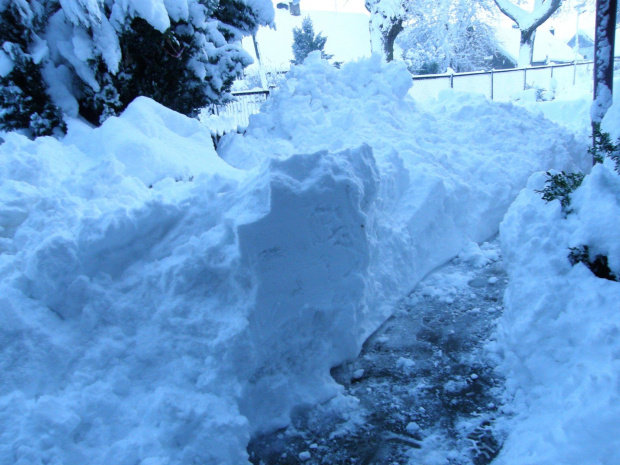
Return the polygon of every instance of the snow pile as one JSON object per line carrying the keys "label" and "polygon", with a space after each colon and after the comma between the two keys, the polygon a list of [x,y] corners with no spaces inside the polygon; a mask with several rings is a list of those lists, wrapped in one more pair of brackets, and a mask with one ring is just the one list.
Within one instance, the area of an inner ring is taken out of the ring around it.
{"label": "snow pile", "polygon": [[[274,295],[271,279],[258,283],[259,292],[272,294],[270,317],[287,322],[292,308],[299,306],[293,296],[303,292],[305,308],[294,324],[304,334],[310,330],[306,325],[324,327],[322,339],[298,352],[305,361],[300,365],[285,325],[280,333],[286,344],[274,336],[269,344],[257,344],[255,354],[268,353],[255,369],[262,373],[275,373],[274,379],[286,378],[285,387],[267,389],[263,378],[247,384],[243,412],[255,426],[282,423],[295,398],[306,402],[319,399],[331,381],[328,375],[331,364],[356,354],[365,338],[388,316],[392,303],[432,269],[457,254],[470,241],[481,242],[495,233],[506,210],[532,171],[551,166],[563,169],[574,166],[571,155],[587,150],[559,128],[511,104],[498,104],[477,96],[447,93],[424,110],[406,95],[412,82],[403,64],[385,64],[377,57],[344,65],[340,71],[318,58],[318,53],[310,56],[304,66],[291,70],[281,88],[263,106],[260,114],[252,116],[245,135],[229,134],[222,139],[218,149],[221,156],[235,167],[250,169],[261,164],[266,152],[285,160],[297,153],[332,152],[368,145],[371,149],[378,172],[376,200],[359,217],[348,222],[348,241],[354,241],[360,255],[346,267],[354,267],[359,259],[368,263],[358,270],[363,280],[363,292],[358,288],[342,289],[337,281],[327,280],[322,297],[308,292],[307,278],[301,278],[299,283],[281,277],[298,273],[287,271],[291,267],[279,265],[278,277],[287,287]],[[313,199],[314,209],[304,210],[294,202],[287,225],[291,234],[298,233],[304,217],[329,225],[332,232],[314,238],[322,244],[340,231],[332,223],[346,215],[335,205]],[[325,325],[340,309],[338,301],[327,304],[324,298],[351,292],[350,296],[342,299],[356,315]],[[274,264],[295,262],[304,267],[316,268],[315,261],[304,261],[297,250]],[[318,390],[308,372],[323,373],[323,386]],[[274,245],[283,240],[264,233]],[[286,305],[280,305],[279,293],[286,294]],[[307,158],[308,169],[314,169],[314,158]],[[273,407],[269,412],[257,409],[258,405]],[[299,250],[313,251],[301,241]],[[297,209],[305,213],[293,215]]]}
{"label": "snow pile", "polygon": [[248,423],[237,411],[234,378],[220,374],[227,344],[243,328],[251,297],[249,278],[240,271],[233,216],[243,221],[244,216],[226,212],[243,194],[236,190],[242,175],[217,157],[209,134],[199,122],[185,117],[142,97],[134,102],[120,118],[109,118],[99,130],[73,126],[64,142],[42,137],[33,142],[11,133],[0,148],[1,203],[0,308],[3,324],[0,331],[2,381],[0,395],[0,422],[3,432],[0,448],[0,464],[68,463],[115,464],[205,463],[218,464],[244,463]]}
{"label": "snow pile", "polygon": [[494,234],[506,209],[533,170],[574,168],[577,153],[585,153],[563,130],[510,104],[496,104],[477,97],[447,94],[425,110],[406,97],[411,81],[404,67],[374,59],[347,65],[340,71],[315,58],[289,74],[285,86],[251,121],[246,136],[225,136],[221,158],[213,151],[210,133],[204,126],[144,98],[135,100],[120,118],[112,117],[95,130],[73,121],[64,140],[41,138],[32,141],[12,133],[0,147],[0,288],[0,368],[4,374],[0,389],[0,464],[64,463],[115,464],[246,464],[245,446],[252,431],[287,423],[289,410],[297,404],[325,400],[339,391],[328,370],[358,352],[365,337],[388,315],[390,304],[432,268],[458,253],[462,246]]}
{"label": "snow pile", "polygon": [[[613,464],[620,463],[620,322],[620,283],[597,277],[581,263],[571,267],[568,257],[571,247],[588,246],[592,256],[600,254],[607,256],[610,270],[620,276],[620,176],[613,169],[613,162],[594,167],[581,186],[571,195],[573,212],[565,216],[558,200],[546,204],[536,190],[542,189],[545,177],[540,174],[534,175],[510,209],[501,227],[501,240],[510,280],[505,299],[506,310],[501,321],[498,340],[508,381],[508,388],[516,414],[515,423],[498,463],[503,464]],[[610,111],[603,129],[620,127],[617,111]]]}

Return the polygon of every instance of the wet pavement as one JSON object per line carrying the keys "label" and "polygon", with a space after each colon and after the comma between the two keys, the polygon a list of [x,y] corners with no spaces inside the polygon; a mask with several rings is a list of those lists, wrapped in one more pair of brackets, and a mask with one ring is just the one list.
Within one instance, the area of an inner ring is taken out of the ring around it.
{"label": "wet pavement", "polygon": [[477,254],[458,258],[427,276],[399,305],[394,314],[366,341],[358,358],[332,370],[333,378],[344,386],[344,394],[322,405],[298,407],[292,414],[292,423],[288,428],[252,438],[248,450],[251,462],[256,465],[324,464],[403,465],[485,465],[491,463],[501,448],[502,436],[495,426],[503,380],[494,370],[493,357],[484,350],[484,344],[492,335],[496,320],[502,313],[502,299],[507,281],[501,262],[497,241],[484,244]]}

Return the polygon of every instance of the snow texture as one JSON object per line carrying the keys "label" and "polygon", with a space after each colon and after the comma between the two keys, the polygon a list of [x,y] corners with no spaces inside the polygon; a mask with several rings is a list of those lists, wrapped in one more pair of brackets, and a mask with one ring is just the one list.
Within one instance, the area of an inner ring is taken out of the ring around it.
{"label": "snow texture", "polygon": [[[218,29],[219,21],[211,17],[209,8],[218,7],[218,2],[206,2],[198,0],[113,0],[106,2],[91,0],[60,0],[60,7],[49,20],[49,24],[41,41],[51,60],[46,67],[51,68],[69,65],[81,80],[96,92],[101,90],[92,66],[92,61],[100,57],[110,74],[117,74],[122,57],[119,38],[134,18],[142,18],[158,31],[166,32],[173,22],[183,21],[193,28],[198,49],[190,63],[190,68],[198,78],[210,84],[210,98],[215,99],[222,86],[221,77],[242,69],[241,65],[248,66],[253,60],[241,47],[241,39],[255,32],[250,25],[237,28],[226,24],[227,31],[232,39],[226,39]],[[66,95],[72,92],[71,80],[57,79],[58,74],[49,72],[45,75],[53,101],[71,115],[75,105],[67,101]],[[274,20],[274,10],[270,0],[243,0],[239,2],[249,7],[257,25],[272,25]],[[7,72],[6,60],[0,54],[0,73]],[[214,59],[224,55],[229,58],[218,60]]]}
{"label": "snow texture", "polygon": [[[534,174],[508,212],[501,226],[501,241],[510,280],[505,297],[505,311],[500,323],[497,343],[507,381],[510,405],[515,414],[510,435],[497,464],[530,464],[553,463],[570,465],[589,464],[611,465],[620,462],[620,406],[618,399],[620,392],[620,314],[618,310],[620,283],[597,277],[580,263],[572,267],[568,257],[570,247],[588,245],[593,253],[607,256],[610,268],[617,276],[620,272],[620,177],[613,169],[613,162],[595,166],[579,188],[571,195],[573,212],[564,218],[558,199],[546,204],[538,192],[545,182],[542,174]],[[617,102],[604,120],[604,128],[620,128]]]}
{"label": "snow texture", "polygon": [[[285,424],[292,406],[325,400],[339,392],[329,368],[358,354],[364,339],[389,315],[391,304],[432,269],[457,254],[465,246],[495,234],[504,213],[532,172],[548,169],[572,169],[586,161],[579,158],[586,150],[562,129],[511,104],[500,104],[465,94],[446,93],[423,108],[406,95],[412,82],[403,65],[382,63],[379,57],[335,68],[314,55],[288,75],[285,84],[252,120],[245,135],[224,136],[220,158],[213,149],[209,129],[144,97],[134,101],[120,117],[111,117],[98,129],[73,120],[64,140],[7,134],[0,150],[0,357],[3,380],[0,386],[0,463],[174,464],[199,463],[237,465],[247,462],[246,446],[251,432]],[[475,247],[469,245],[468,254],[477,261]]]}

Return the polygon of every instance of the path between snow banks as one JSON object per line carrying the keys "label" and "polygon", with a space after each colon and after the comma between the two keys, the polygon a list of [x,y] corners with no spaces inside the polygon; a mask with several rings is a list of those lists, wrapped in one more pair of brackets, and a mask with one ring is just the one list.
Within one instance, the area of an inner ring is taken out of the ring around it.
{"label": "path between snow banks", "polygon": [[0,389],[0,463],[183,464],[196,462],[235,465],[247,462],[246,446],[251,433],[287,424],[294,406],[325,401],[343,390],[330,375],[330,368],[357,355],[364,340],[389,316],[395,302],[429,271],[457,254],[467,243],[483,241],[496,232],[503,215],[532,172],[552,168],[571,169],[586,150],[562,129],[510,104],[496,104],[474,96],[446,94],[432,105],[422,107],[406,96],[411,82],[405,68],[372,59],[346,65],[340,71],[314,57],[288,75],[285,84],[252,120],[245,136],[224,137],[219,158],[210,144],[210,134],[199,124],[141,97],[122,114],[95,130],[73,122],[64,141],[42,138],[32,141],[11,133],[0,147],[0,310],[4,323],[0,328],[0,368],[4,375]]}
{"label": "path between snow banks", "polygon": [[486,351],[484,345],[494,333],[496,320],[502,312],[502,298],[507,282],[497,239],[480,247],[472,244],[450,263],[427,276],[408,297],[399,303],[392,316],[366,341],[359,357],[332,370],[333,375],[345,388],[341,395],[321,405],[301,405],[294,409],[291,427],[253,438],[249,447],[251,460],[254,465],[331,464],[347,465],[424,464],[482,465],[490,463],[500,450],[505,432],[495,428],[495,419],[503,414],[499,405],[504,381],[495,371],[496,359]]}

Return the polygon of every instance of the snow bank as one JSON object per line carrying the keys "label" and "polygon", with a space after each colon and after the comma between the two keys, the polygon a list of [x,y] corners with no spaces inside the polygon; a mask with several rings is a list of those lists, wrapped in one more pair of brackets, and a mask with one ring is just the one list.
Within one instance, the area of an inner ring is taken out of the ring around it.
{"label": "snow bank", "polygon": [[214,150],[206,127],[146,99],[136,99],[120,118],[111,118],[95,130],[73,121],[64,141],[43,137],[32,141],[12,133],[0,147],[0,281],[0,368],[4,374],[0,389],[0,464],[66,463],[113,464],[246,464],[245,446],[252,431],[284,424],[293,405],[326,399],[339,391],[328,370],[358,352],[364,339],[389,313],[390,305],[427,272],[460,251],[462,246],[494,234],[504,213],[531,172],[547,168],[571,169],[582,150],[563,130],[519,108],[466,95],[446,94],[425,109],[406,97],[411,82],[405,68],[373,59],[344,66],[341,72],[315,58],[290,73],[282,90],[251,121],[246,136],[225,136],[221,159]]}
{"label": "snow bank", "polygon": [[[511,433],[497,462],[501,464],[620,464],[620,316],[618,304],[620,300],[620,283],[598,278],[581,263],[573,267],[568,260],[569,248],[588,245],[592,252],[608,256],[610,269],[620,276],[620,176],[612,170],[613,164],[595,166],[580,188],[572,194],[572,213],[565,218],[558,200],[546,204],[535,191],[544,188],[544,176],[535,174],[508,212],[501,226],[501,241],[510,280],[505,297],[505,310],[499,329],[498,346],[507,378],[510,403],[516,413]],[[616,128],[620,126],[617,110],[610,113],[604,124]]]}
{"label": "snow bank", "polygon": [[[287,373],[285,387],[267,389],[263,379],[251,380],[246,389],[242,411],[254,425],[277,425],[285,418],[295,396],[306,401],[323,399],[308,372],[323,373],[321,383],[330,386],[328,372],[333,363],[356,354],[364,340],[389,314],[392,303],[432,269],[454,256],[470,241],[481,242],[496,233],[503,215],[531,173],[544,167],[570,168],[587,149],[553,124],[511,104],[498,104],[474,95],[446,93],[425,108],[406,96],[412,81],[403,64],[385,64],[376,56],[368,60],[347,64],[339,71],[313,54],[303,66],[292,70],[279,90],[264,105],[260,114],[251,116],[249,127],[243,136],[231,134],[224,137],[218,149],[221,156],[234,166],[247,169],[259,166],[266,152],[283,161],[298,153],[333,152],[366,144],[371,148],[378,172],[376,200],[362,219],[350,221],[347,230],[362,234],[358,252],[369,255],[367,267],[360,271],[364,286],[363,293],[353,285],[348,291],[333,279],[321,292],[326,294],[351,292],[349,322],[356,327],[332,324],[319,341],[299,352],[299,356],[291,356],[292,342],[272,342],[277,351],[256,364],[255,371],[271,373]],[[335,312],[320,297],[304,297],[305,308],[298,318],[296,331],[307,331],[317,318],[322,322]],[[291,310],[272,303],[271,317],[288,321]],[[293,296],[306,288],[286,279],[286,292]],[[255,408],[257,404],[278,406],[268,412]],[[290,220],[290,234],[298,232],[297,220]],[[270,284],[263,291],[259,282],[257,292],[272,293]],[[292,273],[282,271],[291,267],[279,267],[280,276]],[[291,333],[286,327],[281,332],[282,338]],[[259,355],[264,348],[258,344],[254,351]],[[321,206],[341,217],[333,207]],[[301,260],[299,265],[314,267]],[[306,366],[299,368],[299,358]],[[270,238],[275,244],[282,239]]]}
{"label": "snow bank", "polygon": [[0,386],[0,422],[3,432],[0,450],[1,464],[70,463],[108,464],[139,463],[147,464],[176,463],[238,464],[246,462],[247,422],[237,411],[234,377],[221,376],[226,345],[243,328],[251,299],[249,279],[238,269],[239,256],[233,219],[226,216],[229,207],[240,203],[237,187],[243,176],[216,156],[209,133],[198,123],[146,99],[137,99],[120,118],[110,118],[97,130],[74,125],[63,143],[47,137],[32,141],[11,133],[0,148],[1,203],[0,308],[3,323],[0,332],[2,382]]}

